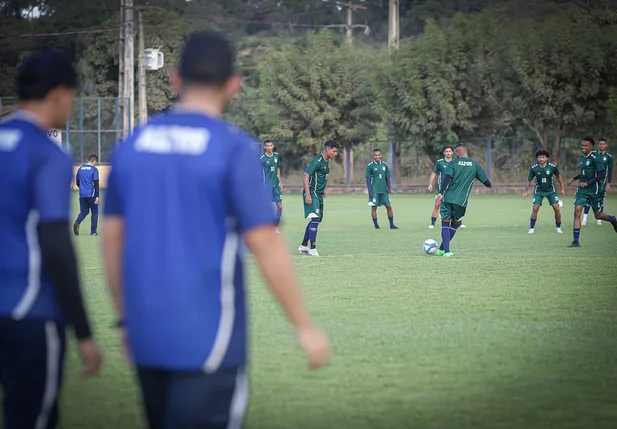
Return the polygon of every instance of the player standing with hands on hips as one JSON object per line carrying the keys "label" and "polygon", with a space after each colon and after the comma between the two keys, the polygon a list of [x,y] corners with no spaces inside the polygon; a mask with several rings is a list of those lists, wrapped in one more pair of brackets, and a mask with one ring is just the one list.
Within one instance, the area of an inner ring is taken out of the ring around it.
{"label": "player standing with hands on hips", "polygon": [[380,229],[377,218],[377,207],[383,205],[385,206],[390,225],[390,229],[399,229],[394,224],[393,220],[394,216],[389,196],[391,192],[391,183],[390,179],[391,175],[389,167],[386,163],[382,161],[382,153],[380,149],[374,149],[373,153],[374,161],[367,165],[366,174],[366,183],[369,195],[369,201],[368,205],[371,206],[371,214],[375,229]]}
{"label": "player standing with hands on hips", "polygon": [[[276,230],[276,221],[271,204],[271,196],[263,185],[263,177],[255,140],[222,118],[225,108],[241,88],[242,80],[235,70],[235,51],[226,40],[212,33],[195,33],[189,36],[181,52],[179,71],[174,73],[175,89],[180,95],[178,107],[149,121],[117,148],[113,156],[104,209],[103,248],[109,283],[127,353],[136,369],[149,428],[200,429],[239,428],[243,423],[248,401],[247,357],[249,333],[243,259],[240,247],[243,240],[254,256],[269,286],[294,326],[298,340],[306,354],[310,368],[318,368],[328,363],[330,356],[329,340],[316,328],[305,305],[286,244]],[[149,176],[149,185],[144,187],[144,174]]]}
{"label": "player standing with hands on hips", "polygon": [[3,393],[3,424],[5,429],[54,429],[59,420],[58,398],[62,383],[66,346],[66,329],[70,324],[77,340],[85,374],[97,374],[102,361],[101,354],[92,334],[81,291],[76,258],[70,235],[70,203],[73,162],[62,149],[48,137],[48,129],[63,127],[71,113],[78,83],[77,74],[69,59],[56,51],[37,52],[26,58],[18,70],[16,89],[20,102],[18,111],[0,125],[0,383]]}

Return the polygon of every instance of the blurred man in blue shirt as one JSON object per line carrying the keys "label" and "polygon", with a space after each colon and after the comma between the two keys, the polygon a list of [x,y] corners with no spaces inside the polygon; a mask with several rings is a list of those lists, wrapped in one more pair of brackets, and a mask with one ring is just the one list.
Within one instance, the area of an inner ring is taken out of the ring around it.
{"label": "blurred man in blue shirt", "polygon": [[99,191],[99,172],[95,165],[98,163],[98,155],[89,155],[88,162],[80,167],[77,172],[75,180],[76,185],[79,189],[79,198],[80,212],[73,226],[73,231],[75,235],[79,235],[79,228],[81,223],[88,215],[91,210],[91,236],[97,235],[98,215]]}
{"label": "blurred man in blue shirt", "polygon": [[77,85],[77,75],[69,60],[59,53],[41,52],[28,57],[19,68],[16,84],[20,105],[18,112],[0,125],[0,378],[4,399],[4,429],[55,429],[59,418],[58,401],[65,351],[65,327],[72,324],[87,374],[97,373],[101,362],[101,355],[93,339],[81,294],[76,260],[70,236],[70,188],[72,173],[72,161],[48,136],[48,129],[63,127],[71,111]]}
{"label": "blurred man in blue shirt", "polygon": [[234,71],[235,53],[227,41],[211,33],[196,33],[189,38],[181,55],[179,71],[174,79],[181,97],[178,108],[152,119],[124,142],[113,155],[105,202],[103,246],[109,281],[128,353],[136,367],[150,429],[195,429],[241,427],[248,401],[248,384],[246,375],[248,323],[241,244],[243,239],[254,255],[263,275],[297,330],[298,338],[308,357],[310,368],[319,368],[331,358],[328,339],[315,328],[305,307],[287,247],[275,230],[277,220],[271,208],[271,195],[264,189],[257,145],[252,138],[221,118],[224,109],[241,88],[241,79]]}

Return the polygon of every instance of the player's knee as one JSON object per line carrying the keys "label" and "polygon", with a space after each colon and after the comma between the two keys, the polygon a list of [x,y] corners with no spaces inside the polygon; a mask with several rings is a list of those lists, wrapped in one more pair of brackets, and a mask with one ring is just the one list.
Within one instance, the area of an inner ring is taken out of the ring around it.
{"label": "player's knee", "polygon": [[596,219],[600,219],[602,215],[603,214],[599,211],[594,211],[594,216]]}

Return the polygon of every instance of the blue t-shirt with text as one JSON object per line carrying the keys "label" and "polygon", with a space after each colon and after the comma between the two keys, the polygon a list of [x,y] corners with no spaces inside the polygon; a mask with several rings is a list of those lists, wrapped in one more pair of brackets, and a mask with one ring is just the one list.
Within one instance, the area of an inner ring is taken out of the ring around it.
{"label": "blue t-shirt with text", "polygon": [[79,186],[79,194],[80,198],[95,197],[95,190],[94,181],[99,180],[99,173],[98,169],[94,166],[90,164],[84,164],[78,169],[76,177],[76,182]]}
{"label": "blue t-shirt with text", "polygon": [[47,136],[47,131],[37,125],[36,120],[23,111],[0,124],[0,317],[8,317],[18,320],[29,318],[53,320],[60,323],[64,322],[64,317],[57,301],[55,289],[48,276],[42,260],[37,228],[41,222],[69,222],[70,206],[70,188],[72,176],[72,162],[66,153]]}
{"label": "blue t-shirt with text", "polygon": [[152,119],[120,145],[113,155],[104,208],[105,215],[123,217],[125,225],[124,250],[122,256],[122,276],[126,323],[132,356],[138,365],[176,370],[202,370],[214,373],[218,368],[245,366],[247,358],[247,316],[241,234],[254,228],[276,223],[269,196],[262,183],[262,172],[255,141],[247,135],[225,121],[196,113],[171,112]]}

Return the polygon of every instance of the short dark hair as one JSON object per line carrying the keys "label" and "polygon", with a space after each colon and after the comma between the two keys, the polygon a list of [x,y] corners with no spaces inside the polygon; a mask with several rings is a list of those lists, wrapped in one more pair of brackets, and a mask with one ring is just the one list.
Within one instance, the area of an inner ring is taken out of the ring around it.
{"label": "short dark hair", "polygon": [[456,145],[453,150],[455,151],[459,148],[467,149],[467,147],[464,143],[460,143]]}
{"label": "short dark hair", "polygon": [[536,158],[543,155],[543,156],[550,157],[550,153],[548,150],[544,149],[539,149],[535,154],[535,156]]}
{"label": "short dark hair", "polygon": [[263,143],[264,147],[267,143],[272,143],[274,142],[270,139],[266,139],[266,141],[265,139]]}
{"label": "short dark hair", "polygon": [[445,146],[442,152],[446,152],[444,151],[447,149],[455,150],[451,147],[453,146],[448,145],[446,146]]}
{"label": "short dark hair", "polygon": [[601,137],[600,139],[599,137],[598,143],[603,141],[603,142],[607,143],[607,139],[603,137]]}
{"label": "short dark hair", "polygon": [[88,162],[93,161],[94,161],[98,162],[98,156],[94,154],[93,154],[88,157]]}
{"label": "short dark hair", "polygon": [[589,136],[585,137],[583,137],[582,141],[586,141],[592,144],[592,146],[595,146],[595,142],[593,138]]}
{"label": "short dark hair", "polygon": [[333,139],[329,139],[325,141],[324,146],[324,147],[337,148],[337,149],[342,147],[340,143]]}
{"label": "short dark hair", "polygon": [[70,59],[63,52],[48,50],[42,50],[32,54],[23,61],[19,68],[15,79],[16,91],[19,99],[23,101],[34,100],[43,100],[53,90],[59,87],[64,87],[72,89],[78,88],[78,78],[77,73]]}
{"label": "short dark hair", "polygon": [[203,31],[190,34],[187,38],[180,57],[180,62],[179,73],[184,85],[186,84],[221,86],[226,83],[231,76],[235,73],[235,68],[236,54],[231,44],[223,37],[215,33]]}
{"label": "short dark hair", "polygon": [[381,152],[381,149],[377,148],[376,147],[373,151],[373,153],[377,152]]}

